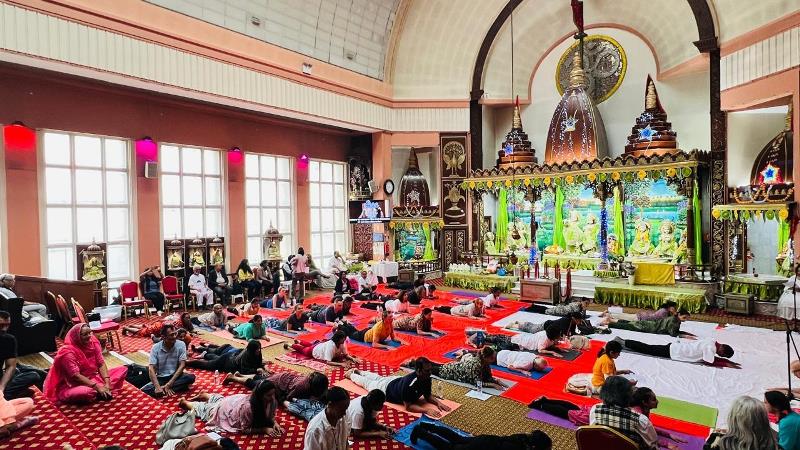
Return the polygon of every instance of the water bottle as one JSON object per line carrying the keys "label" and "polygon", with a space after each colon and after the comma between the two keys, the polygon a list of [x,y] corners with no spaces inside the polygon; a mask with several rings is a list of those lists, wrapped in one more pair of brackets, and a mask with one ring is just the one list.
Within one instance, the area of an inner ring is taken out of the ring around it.
{"label": "water bottle", "polygon": [[483,381],[480,379],[478,379],[476,385],[477,383],[478,392],[483,393]]}
{"label": "water bottle", "polygon": [[217,385],[219,384],[219,370],[215,370],[213,377],[214,377],[214,384]]}

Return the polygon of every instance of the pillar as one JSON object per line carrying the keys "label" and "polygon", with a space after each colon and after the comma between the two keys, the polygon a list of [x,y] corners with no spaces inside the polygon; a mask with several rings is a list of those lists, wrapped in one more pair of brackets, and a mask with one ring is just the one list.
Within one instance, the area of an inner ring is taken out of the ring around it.
{"label": "pillar", "polygon": [[[388,200],[389,208],[393,208],[390,197],[386,195],[382,187],[386,179],[391,179],[392,173],[392,150],[391,146],[392,134],[385,132],[372,133],[372,179],[379,189],[372,195],[375,200]],[[383,223],[373,224],[373,233],[383,233],[386,239],[394,239],[389,234],[388,224]],[[379,252],[377,246],[373,244],[373,259],[378,260],[384,259],[385,249],[385,242]],[[389,250],[385,258],[389,260],[393,259],[393,250],[394,246],[389,241]],[[395,186],[399,190],[399,181]]]}
{"label": "pillar", "polygon": [[8,257],[8,272],[17,274],[35,276],[40,276],[42,272],[39,207],[37,168],[37,140],[35,131],[21,124],[15,124],[3,127],[3,142],[5,157],[5,183],[6,201],[7,239],[3,244],[7,245]]}

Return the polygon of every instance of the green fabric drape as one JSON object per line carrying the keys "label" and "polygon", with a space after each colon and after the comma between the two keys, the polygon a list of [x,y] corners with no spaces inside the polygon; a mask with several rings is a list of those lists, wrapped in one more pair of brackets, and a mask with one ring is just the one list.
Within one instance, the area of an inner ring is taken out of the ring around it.
{"label": "green fabric drape", "polygon": [[618,244],[618,255],[625,255],[626,253],[625,236],[623,216],[624,209],[619,186],[614,188],[613,223],[613,233],[616,235]]}
{"label": "green fabric drape", "polygon": [[705,291],[700,289],[681,288],[661,286],[628,286],[616,283],[597,283],[595,287],[595,294],[594,301],[600,304],[619,305],[629,307],[647,309],[656,309],[667,300],[672,300],[678,303],[678,308],[685,308],[691,313],[700,313],[706,310]]}
{"label": "green fabric drape", "polygon": [[444,278],[444,285],[446,286],[479,291],[484,292],[488,291],[493,287],[499,287],[502,292],[510,292],[516,284],[517,277],[511,276],[505,276],[501,277],[496,275],[486,274],[474,274],[466,273],[446,272]]}
{"label": "green fabric drape", "polygon": [[553,238],[553,243],[562,249],[566,249],[566,243],[563,232],[564,224],[563,214],[564,198],[563,192],[559,186],[556,186],[555,196],[554,213]]}
{"label": "green fabric drape", "polygon": [[701,205],[699,197],[699,192],[697,180],[694,181],[692,204],[693,212],[693,219],[695,250],[695,265],[703,265],[702,254],[703,243],[702,236],[702,224]]}
{"label": "green fabric drape", "polygon": [[783,252],[785,246],[789,239],[790,229],[789,222],[785,221],[779,221],[777,249],[778,253]]}
{"label": "green fabric drape", "polygon": [[496,236],[495,244],[497,251],[504,251],[507,246],[508,216],[507,197],[507,191],[504,187],[499,190],[497,209]]}
{"label": "green fabric drape", "polygon": [[422,223],[423,234],[424,233],[426,240],[423,258],[423,260],[429,261],[434,259],[433,246],[432,248],[431,234],[430,223]]}

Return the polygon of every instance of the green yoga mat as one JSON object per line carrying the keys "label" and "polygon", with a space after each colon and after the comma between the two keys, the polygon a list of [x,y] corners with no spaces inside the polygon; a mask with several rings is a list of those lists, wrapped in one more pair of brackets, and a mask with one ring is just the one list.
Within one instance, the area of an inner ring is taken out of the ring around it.
{"label": "green yoga mat", "polygon": [[659,404],[658,408],[651,411],[653,413],[661,416],[707,426],[712,428],[716,426],[717,422],[718,410],[715,408],[670,398],[659,396],[658,399]]}

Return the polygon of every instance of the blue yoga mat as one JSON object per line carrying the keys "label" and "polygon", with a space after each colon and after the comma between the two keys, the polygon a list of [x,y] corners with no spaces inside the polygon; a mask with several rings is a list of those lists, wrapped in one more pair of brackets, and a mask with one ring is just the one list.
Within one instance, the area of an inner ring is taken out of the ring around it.
{"label": "blue yoga mat", "polygon": [[421,335],[415,332],[411,331],[406,331],[396,330],[397,329],[393,330],[397,333],[405,334],[409,335],[418,336],[427,339],[438,339],[445,335],[445,333],[441,332],[436,332],[436,336],[425,335]]}
{"label": "blue yoga mat", "polygon": [[423,415],[422,417],[401,428],[394,434],[393,438],[397,441],[417,450],[437,450],[431,445],[423,440],[418,440],[416,445],[412,444],[410,438],[411,432],[416,425],[422,422],[433,423],[450,429],[463,436],[470,436],[470,434],[458,429],[449,426],[439,421],[427,417]]}
{"label": "blue yoga mat", "polygon": [[[527,376],[519,371],[511,369],[497,365],[491,365],[492,369],[507,373],[525,377]],[[552,367],[547,367],[544,371],[540,372],[535,371],[531,371],[531,375],[526,377],[537,380],[540,379],[552,371]],[[456,358],[455,354],[459,349],[449,352],[444,355],[447,358],[452,359]]]}
{"label": "blue yoga mat", "polygon": [[[372,344],[370,343],[355,340],[351,338],[348,338],[348,342],[353,344],[372,348]],[[399,348],[402,344],[398,341],[391,340],[387,340],[384,344],[392,348]],[[330,339],[334,333],[329,333],[325,335],[325,339]],[[380,350],[387,351],[390,349],[382,348],[377,349]]]}

